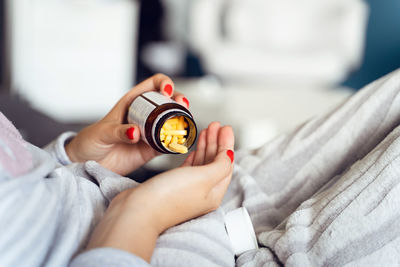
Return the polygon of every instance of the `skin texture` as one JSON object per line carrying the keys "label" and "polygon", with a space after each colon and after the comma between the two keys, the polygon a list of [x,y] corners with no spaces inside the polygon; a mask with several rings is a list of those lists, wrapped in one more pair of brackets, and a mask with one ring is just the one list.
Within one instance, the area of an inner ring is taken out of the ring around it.
{"label": "skin texture", "polygon": [[[113,199],[101,220],[92,233],[87,249],[91,249],[99,247],[112,247],[130,252],[150,262],[157,238],[165,230],[175,225],[217,209],[220,204],[230,182],[233,168],[233,163],[227,152],[234,149],[234,135],[231,126],[221,126],[219,122],[212,122],[208,127],[200,132],[196,151],[189,154],[182,166],[160,174],[148,180],[135,188],[123,191]],[[170,78],[161,74],[157,74],[136,86],[120,99],[111,111],[100,121],[82,130],[66,147],[67,154],[73,162],[81,162],[89,160],[95,160],[105,167],[122,175],[129,173],[141,166],[159,154],[140,140],[140,129],[135,124],[125,124],[125,117],[129,106],[133,99],[147,91],[155,90],[168,95],[164,90],[171,91],[168,85],[174,86]],[[173,92],[172,97],[179,103],[186,106],[183,95]],[[136,128],[133,132],[133,139],[129,138],[125,131],[132,127]]]}

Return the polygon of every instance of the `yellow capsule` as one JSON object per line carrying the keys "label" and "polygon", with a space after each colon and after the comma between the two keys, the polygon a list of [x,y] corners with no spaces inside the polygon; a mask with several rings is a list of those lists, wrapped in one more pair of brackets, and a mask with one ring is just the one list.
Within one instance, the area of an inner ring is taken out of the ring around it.
{"label": "yellow capsule", "polygon": [[167,147],[169,145],[172,139],[172,136],[171,135],[167,135],[164,141],[164,143]]}
{"label": "yellow capsule", "polygon": [[171,118],[166,121],[172,125],[177,124],[179,120],[178,119],[177,117],[173,117],[175,118]]}
{"label": "yellow capsule", "polygon": [[187,131],[185,130],[167,130],[166,132],[165,130],[165,135],[180,135],[184,136],[187,135]]}
{"label": "yellow capsule", "polygon": [[174,125],[170,124],[167,120],[167,122],[165,122],[162,128],[164,128],[164,130],[174,130],[175,126],[174,128]]}
{"label": "yellow capsule", "polygon": [[169,149],[175,152],[184,154],[188,152],[188,150],[186,146],[179,144],[176,143],[172,143],[168,145]]}
{"label": "yellow capsule", "polygon": [[179,153],[187,153],[188,149],[184,144],[186,140],[185,136],[187,135],[187,130],[188,124],[184,117],[185,116],[178,116],[169,119],[164,123],[160,131],[160,139],[164,147],[168,148],[173,151]]}
{"label": "yellow capsule", "polygon": [[179,120],[177,127],[177,130],[183,130],[185,129],[184,124],[184,118],[185,117],[181,116],[180,115]]}

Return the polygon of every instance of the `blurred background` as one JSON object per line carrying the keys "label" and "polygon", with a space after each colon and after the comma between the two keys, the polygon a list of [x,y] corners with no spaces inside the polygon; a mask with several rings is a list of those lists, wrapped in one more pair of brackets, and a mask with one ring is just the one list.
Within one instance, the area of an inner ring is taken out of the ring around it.
{"label": "blurred background", "polygon": [[[232,125],[236,134],[236,149],[252,149],[266,142],[278,134],[285,132],[313,116],[326,112],[368,83],[400,67],[400,2],[396,0],[335,0],[152,0],[2,0],[0,5],[1,63],[0,111],[10,118],[28,140],[38,146],[44,146],[62,132],[68,130],[77,131],[86,125],[100,119],[129,88],[155,73],[162,72],[173,77],[177,90],[184,93],[190,101],[191,109],[199,128],[205,128],[213,119]],[[144,169],[156,171],[180,164],[183,158],[165,156],[151,162]]]}

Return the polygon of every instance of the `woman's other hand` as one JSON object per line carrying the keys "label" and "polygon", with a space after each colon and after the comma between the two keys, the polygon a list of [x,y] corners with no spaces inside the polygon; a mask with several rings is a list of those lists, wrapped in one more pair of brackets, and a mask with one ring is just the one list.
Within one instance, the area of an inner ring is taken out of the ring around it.
{"label": "woman's other hand", "polygon": [[96,227],[89,242],[88,249],[99,247],[112,247],[128,251],[149,261],[153,252],[158,235],[170,227],[212,211],[218,208],[227,189],[231,179],[233,167],[233,159],[234,135],[231,127],[227,126],[221,127],[219,123],[213,121],[208,128],[200,133],[196,152],[191,153],[181,167],[160,174],[152,178],[135,188],[122,192],[114,198],[100,223]]}
{"label": "woman's other hand", "polygon": [[83,162],[89,160],[94,160],[98,162],[103,166],[121,175],[125,175],[135,170],[159,154],[153,149],[141,140],[141,134],[138,126],[134,124],[127,124],[126,121],[127,112],[132,101],[138,96],[147,91],[159,91],[164,95],[172,98],[187,108],[190,102],[181,94],[174,92],[174,85],[171,79],[165,75],[161,74],[157,74],[137,85],[124,95],[107,115],[99,121],[83,129],[71,142],[66,145],[66,151],[72,162]]}

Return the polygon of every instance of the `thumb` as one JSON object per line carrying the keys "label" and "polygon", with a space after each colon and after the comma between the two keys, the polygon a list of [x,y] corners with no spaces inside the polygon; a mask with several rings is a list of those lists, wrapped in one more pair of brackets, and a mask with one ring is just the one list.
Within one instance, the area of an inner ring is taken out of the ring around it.
{"label": "thumb", "polygon": [[133,124],[119,124],[109,123],[103,130],[103,141],[108,144],[120,143],[133,144],[134,144],[140,141],[140,136],[141,136],[139,127],[137,125]]}

